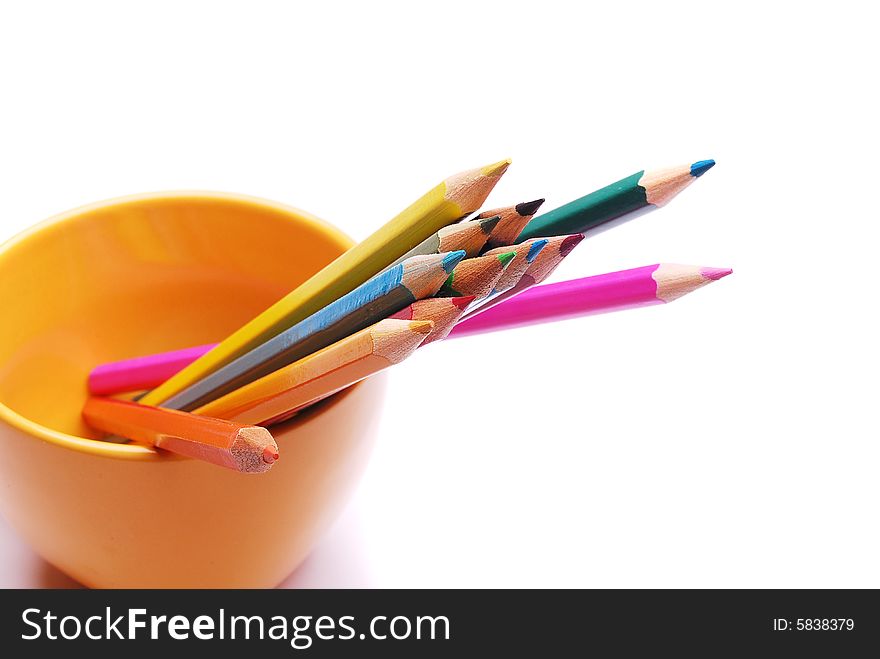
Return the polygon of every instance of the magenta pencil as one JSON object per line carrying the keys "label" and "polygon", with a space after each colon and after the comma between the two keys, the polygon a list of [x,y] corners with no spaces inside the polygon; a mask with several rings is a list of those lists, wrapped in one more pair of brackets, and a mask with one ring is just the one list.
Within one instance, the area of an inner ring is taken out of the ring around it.
{"label": "magenta pencil", "polygon": [[[728,269],[670,264],[655,264],[647,266],[552,284],[532,287],[457,323],[448,336],[452,338],[587,315],[670,302],[732,272]],[[97,396],[153,388],[211,349],[215,344],[201,346],[110,363],[96,367],[89,376],[89,390]]]}
{"label": "magenta pencil", "polygon": [[88,379],[88,388],[92,395],[109,395],[121,392],[128,392],[154,388],[217,345],[209,344],[190,348],[145,356],[103,364],[92,370]]}
{"label": "magenta pencil", "polygon": [[669,264],[656,264],[647,266],[557,283],[533,287],[495,306],[473,316],[467,317],[455,326],[448,338],[453,338],[612,311],[670,302],[730,273],[732,269]]}

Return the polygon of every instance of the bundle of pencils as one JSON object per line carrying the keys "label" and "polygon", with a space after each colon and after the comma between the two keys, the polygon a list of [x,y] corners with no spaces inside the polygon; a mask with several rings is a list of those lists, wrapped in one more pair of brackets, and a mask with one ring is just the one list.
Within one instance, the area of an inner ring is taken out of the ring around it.
{"label": "bundle of pencils", "polygon": [[[375,232],[223,341],[100,365],[89,374],[90,398],[83,411],[84,420],[98,430],[247,473],[266,472],[281,454],[267,427],[289,418],[304,408],[408,358],[418,347],[445,339],[654,304],[668,303],[732,272],[725,268],[659,264],[540,286],[588,234],[664,205],[714,165],[710,159],[683,166],[637,173],[536,217],[543,199],[477,212],[511,162],[507,160],[449,177]],[[147,390],[135,403],[107,397]]]}

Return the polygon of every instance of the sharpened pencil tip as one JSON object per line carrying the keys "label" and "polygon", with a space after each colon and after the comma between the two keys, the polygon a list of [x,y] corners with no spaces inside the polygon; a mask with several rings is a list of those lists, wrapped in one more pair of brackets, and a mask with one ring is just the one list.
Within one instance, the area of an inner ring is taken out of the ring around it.
{"label": "sharpened pencil tip", "polygon": [[531,264],[548,243],[549,241],[546,239],[540,239],[532,243],[530,247],[526,256],[526,263]]}
{"label": "sharpened pencil tip", "polygon": [[691,165],[690,172],[691,176],[695,177],[699,177],[714,166],[716,164],[714,160],[710,159],[708,160],[703,160],[696,162]]}
{"label": "sharpened pencil tip", "polygon": [[515,207],[516,212],[522,217],[526,217],[534,215],[544,202],[546,200],[542,198],[543,199],[538,199],[528,202],[518,203]]}
{"label": "sharpened pencil tip", "polygon": [[453,298],[451,298],[451,302],[457,307],[462,310],[465,310],[476,298],[476,296],[473,295],[469,296],[464,296]]}
{"label": "sharpened pencil tip", "polygon": [[732,273],[734,271],[730,268],[725,268],[703,267],[700,271],[702,276],[713,281],[720,279]]}
{"label": "sharpened pencil tip", "polygon": [[491,176],[500,177],[505,172],[512,162],[512,160],[508,158],[484,167],[482,173],[486,176]]}
{"label": "sharpened pencil tip", "polygon": [[570,252],[585,238],[585,234],[573,234],[567,237],[560,245],[560,253],[563,257],[567,257]]}
{"label": "sharpened pencil tip", "polygon": [[419,334],[429,334],[434,328],[434,322],[429,320],[422,320],[418,321],[411,321],[409,324],[409,329],[413,332]]}
{"label": "sharpened pencil tip", "polygon": [[501,219],[501,215],[496,215],[491,217],[479,220],[479,226],[482,231],[486,234],[490,234],[495,228]]}
{"label": "sharpened pencil tip", "polygon": [[277,451],[277,449],[271,446],[268,446],[263,449],[262,458],[265,463],[270,465],[279,459],[280,455]]}
{"label": "sharpened pencil tip", "polygon": [[501,254],[497,257],[501,264],[505,267],[515,258],[517,252],[506,252],[508,253]]}
{"label": "sharpened pencil tip", "polygon": [[447,274],[451,272],[460,261],[466,256],[466,252],[463,250],[456,250],[445,255],[442,261],[442,267]]}

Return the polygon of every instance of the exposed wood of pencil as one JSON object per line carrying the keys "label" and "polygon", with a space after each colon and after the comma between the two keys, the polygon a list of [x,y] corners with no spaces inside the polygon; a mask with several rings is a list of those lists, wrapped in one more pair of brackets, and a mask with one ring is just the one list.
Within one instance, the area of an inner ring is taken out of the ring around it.
{"label": "exposed wood of pencil", "polygon": [[250,426],[231,421],[158,408],[126,401],[94,397],[87,400],[82,412],[85,422],[96,429],[176,453],[246,473],[266,472],[279,457],[278,447],[272,435],[264,428]]}
{"label": "exposed wood of pencil", "polygon": [[512,244],[540,207],[544,203],[544,199],[539,199],[528,202],[523,202],[512,206],[484,211],[479,214],[476,218],[499,216],[500,220],[490,236],[486,244],[486,249],[491,249]]}
{"label": "exposed wood of pencil", "polygon": [[462,297],[442,298],[432,298],[416,301],[403,310],[389,317],[395,319],[419,321],[432,321],[433,329],[421,344],[423,346],[435,341],[441,340],[446,337],[456,323],[463,315],[469,304],[475,300],[475,296],[466,296]]}
{"label": "exposed wood of pencil", "polygon": [[714,165],[714,160],[703,160],[692,164],[657,170],[641,171],[562,206],[534,218],[529,222],[517,238],[516,243],[535,237],[586,232],[614,219],[635,217],[634,213],[643,209],[648,210],[664,205]]}
{"label": "exposed wood of pencil", "polygon": [[518,282],[548,244],[550,240],[543,238],[536,238],[524,242],[512,247],[501,247],[488,251],[486,255],[498,254],[513,251],[515,255],[494,287],[493,293],[501,293],[509,289]]}
{"label": "exposed wood of pencil", "polygon": [[441,228],[478,209],[511,163],[508,159],[497,163],[451,176],[431,190],[362,242],[347,251],[280,300],[225,339],[215,348],[143,397],[143,403],[160,404],[202,378],[251,350],[280,332],[307,318],[329,304],[352,291]]}
{"label": "exposed wood of pencil", "polygon": [[165,401],[162,406],[174,409],[191,410],[323,348],[396,312],[415,301],[435,294],[465,254],[461,251],[442,254],[415,256],[385,271],[311,316],[277,335]]}
{"label": "exposed wood of pencil", "polygon": [[731,273],[730,269],[670,264],[655,264],[649,266],[534,287],[503,303],[461,321],[450,333],[449,337],[458,337],[487,332],[648,305],[670,302]]}
{"label": "exposed wood of pencil", "polygon": [[549,276],[584,238],[584,234],[573,234],[566,236],[556,236],[546,239],[547,243],[541,250],[519,279],[509,288],[477,304],[471,305],[464,314],[468,317],[479,314],[515,296],[534,285],[543,281]]}
{"label": "exposed wood of pencil", "polygon": [[478,299],[487,296],[492,290],[515,255],[513,251],[499,255],[483,256],[465,260],[458,264],[436,295],[444,297],[474,296]]}
{"label": "exposed wood of pencil", "polygon": [[465,221],[446,226],[411,250],[395,262],[395,265],[412,256],[423,255],[452,251],[463,250],[469,258],[478,255],[488,239],[492,230],[501,218],[496,216],[483,219]]}
{"label": "exposed wood of pencil", "polygon": [[493,288],[489,295],[476,301],[466,309],[467,316],[475,313],[481,308],[489,304],[517,284],[529,267],[548,243],[548,238],[531,239],[513,247],[500,247],[489,251],[484,255],[500,255],[512,249],[515,255]]}
{"label": "exposed wood of pencil", "polygon": [[229,419],[241,423],[260,424],[296,411],[405,359],[425,340],[433,326],[433,322],[385,319],[298,361],[253,382],[195,410],[195,414]]}

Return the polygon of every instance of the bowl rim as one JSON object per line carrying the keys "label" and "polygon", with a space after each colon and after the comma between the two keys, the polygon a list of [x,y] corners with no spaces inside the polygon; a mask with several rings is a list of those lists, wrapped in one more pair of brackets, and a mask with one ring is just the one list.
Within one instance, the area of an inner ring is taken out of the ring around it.
{"label": "bowl rim", "polygon": [[[341,253],[353,246],[355,241],[337,227],[301,209],[279,202],[245,194],[215,191],[185,189],[180,190],[148,192],[121,196],[86,204],[50,217],[21,231],[0,244],[0,269],[6,255],[19,245],[50,228],[76,219],[84,214],[109,207],[152,201],[213,199],[279,212],[289,220],[300,222],[323,234],[339,246]],[[109,458],[140,460],[167,460],[168,455],[148,446],[133,444],[119,444],[76,436],[51,429],[27,418],[0,402],[0,421],[13,427],[30,436],[71,450]],[[336,396],[322,404],[322,411],[332,407],[340,397]]]}

